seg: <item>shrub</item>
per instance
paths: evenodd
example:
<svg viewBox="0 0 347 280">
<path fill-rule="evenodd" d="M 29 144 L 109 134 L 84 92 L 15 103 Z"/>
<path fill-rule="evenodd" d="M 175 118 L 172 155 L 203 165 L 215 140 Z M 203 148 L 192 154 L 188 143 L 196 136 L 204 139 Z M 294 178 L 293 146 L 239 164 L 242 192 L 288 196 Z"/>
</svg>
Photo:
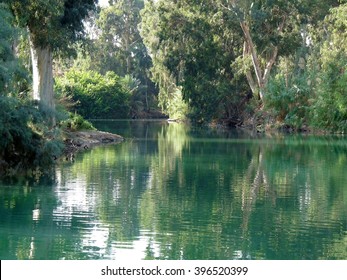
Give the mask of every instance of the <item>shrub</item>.
<svg viewBox="0 0 347 280">
<path fill-rule="evenodd" d="M 69 113 L 69 118 L 60 122 L 60 127 L 64 129 L 67 129 L 75 131 L 80 130 L 95 130 L 95 128 L 89 121 L 85 120 L 82 116 L 77 114 Z"/>
<path fill-rule="evenodd" d="M 128 118 L 130 115 L 130 91 L 124 84 L 119 76 L 112 72 L 107 72 L 104 76 L 94 71 L 77 71 L 72 69 L 62 78 L 57 79 L 56 84 L 56 88 L 59 95 L 70 96 L 75 103 L 74 109 L 85 118 L 90 119 L 111 119 Z"/>
<path fill-rule="evenodd" d="M 292 74 L 288 79 L 282 74 L 277 74 L 274 78 L 269 81 L 265 103 L 266 107 L 277 121 L 278 123 L 292 127 L 294 129 L 300 129 L 305 124 L 307 124 L 309 111 L 308 108 L 309 108 L 308 104 L 311 93 L 312 95 L 311 89 L 310 78 L 306 72 L 299 72 Z"/>
</svg>

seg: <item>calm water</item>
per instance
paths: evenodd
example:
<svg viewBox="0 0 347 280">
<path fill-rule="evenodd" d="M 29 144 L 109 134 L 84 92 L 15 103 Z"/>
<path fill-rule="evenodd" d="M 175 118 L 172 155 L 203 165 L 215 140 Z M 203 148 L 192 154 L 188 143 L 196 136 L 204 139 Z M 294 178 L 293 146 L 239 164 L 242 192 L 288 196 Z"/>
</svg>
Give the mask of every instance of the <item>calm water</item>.
<svg viewBox="0 0 347 280">
<path fill-rule="evenodd" d="M 254 136 L 238 132 L 220 133 L 189 128 L 184 125 L 161 122 L 147 122 L 115 121 L 94 123 L 98 128 L 123 135 L 128 139 L 119 145 L 96 148 L 77 155 L 74 163 L 66 162 L 58 165 L 51 180 L 36 182 L 21 181 L 0 184 L 0 259 L 7 259 L 139 259 L 347 259 L 347 137 L 276 136 L 270 137 Z"/>
</svg>

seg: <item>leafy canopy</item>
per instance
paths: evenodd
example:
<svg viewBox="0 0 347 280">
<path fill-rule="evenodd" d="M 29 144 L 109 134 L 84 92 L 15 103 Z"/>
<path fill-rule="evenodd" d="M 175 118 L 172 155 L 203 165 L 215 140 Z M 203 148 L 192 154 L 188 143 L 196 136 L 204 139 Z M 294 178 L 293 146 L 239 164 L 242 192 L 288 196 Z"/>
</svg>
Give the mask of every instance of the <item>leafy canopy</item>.
<svg viewBox="0 0 347 280">
<path fill-rule="evenodd" d="M 84 30 L 83 19 L 87 16 L 89 12 L 96 9 L 97 0 L 5 0 L 9 4 L 19 26 L 28 27 L 34 45 L 43 47 L 50 46 L 55 49 L 66 50 L 70 43 L 82 38 L 85 32 Z"/>
</svg>

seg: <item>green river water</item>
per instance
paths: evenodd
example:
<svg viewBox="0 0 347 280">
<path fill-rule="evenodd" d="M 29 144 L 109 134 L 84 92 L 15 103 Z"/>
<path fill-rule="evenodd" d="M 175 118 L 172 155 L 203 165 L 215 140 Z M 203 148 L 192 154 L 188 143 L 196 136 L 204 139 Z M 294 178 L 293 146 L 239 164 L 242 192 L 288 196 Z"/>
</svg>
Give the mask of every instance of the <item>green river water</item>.
<svg viewBox="0 0 347 280">
<path fill-rule="evenodd" d="M 97 128 L 123 135 L 127 140 L 119 145 L 98 147 L 76 155 L 75 162 L 62 162 L 55 169 L 51 179 L 38 182 L 13 181 L 0 183 L 0 259 L 112 259 L 119 260 L 166 259 L 172 260 L 185 259 L 224 259 L 300 259 L 347 259 L 347 138 L 334 136 L 261 136 L 238 131 L 222 132 L 192 128 L 182 124 L 169 124 L 164 121 L 100 121 L 94 123 Z"/>
</svg>

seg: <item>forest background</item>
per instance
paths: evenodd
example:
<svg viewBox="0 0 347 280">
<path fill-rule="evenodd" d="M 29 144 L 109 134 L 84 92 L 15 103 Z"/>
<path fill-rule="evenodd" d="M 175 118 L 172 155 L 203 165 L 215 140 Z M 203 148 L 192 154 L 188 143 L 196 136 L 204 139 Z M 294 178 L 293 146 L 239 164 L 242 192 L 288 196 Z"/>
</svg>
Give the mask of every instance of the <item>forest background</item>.
<svg viewBox="0 0 347 280">
<path fill-rule="evenodd" d="M 166 116 L 176 120 L 187 120 L 196 125 L 216 124 L 224 126 L 245 127 L 260 132 L 272 130 L 344 133 L 347 128 L 347 0 L 296 0 L 292 1 L 274 0 L 251 1 L 225 0 L 114 0 L 101 7 L 96 0 L 1 0 L 0 8 L 0 172 L 6 169 L 17 170 L 29 165 L 46 165 L 62 153 L 65 130 L 93 129 L 87 119 L 156 118 Z"/>
</svg>

